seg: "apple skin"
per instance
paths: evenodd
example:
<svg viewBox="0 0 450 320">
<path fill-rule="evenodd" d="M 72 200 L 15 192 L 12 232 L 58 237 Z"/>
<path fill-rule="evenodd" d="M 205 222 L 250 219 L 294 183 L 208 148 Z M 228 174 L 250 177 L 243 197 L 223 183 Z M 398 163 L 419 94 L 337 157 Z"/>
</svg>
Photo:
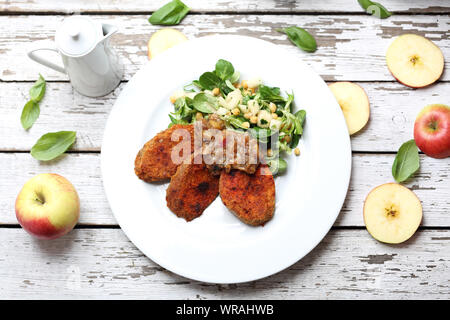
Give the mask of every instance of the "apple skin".
<svg viewBox="0 0 450 320">
<path fill-rule="evenodd" d="M 79 199 L 77 192 L 72 184 L 65 178 L 57 174 L 49 173 L 46 173 L 37 175 L 26 182 L 19 194 L 16 200 L 15 205 L 16 217 L 21 226 L 30 234 L 40 239 L 54 239 L 62 236 L 71 231 L 78 221 L 80 208 Z"/>
<path fill-rule="evenodd" d="M 429 105 L 422 109 L 415 120 L 414 129 L 414 137 L 417 147 L 427 155 L 431 157 L 440 159 L 450 157 L 450 107 L 440 104 L 432 104 L 434 105 Z"/>
</svg>

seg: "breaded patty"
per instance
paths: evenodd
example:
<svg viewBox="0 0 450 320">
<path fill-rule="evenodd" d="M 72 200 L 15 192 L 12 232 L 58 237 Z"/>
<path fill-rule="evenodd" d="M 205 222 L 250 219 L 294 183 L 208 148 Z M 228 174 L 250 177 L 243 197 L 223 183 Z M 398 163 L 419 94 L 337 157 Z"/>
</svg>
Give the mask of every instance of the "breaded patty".
<svg viewBox="0 0 450 320">
<path fill-rule="evenodd" d="M 180 163 L 173 163 L 171 157 L 172 149 L 182 141 L 185 142 L 180 136 L 179 141 L 172 141 L 171 138 L 173 132 L 178 129 L 185 129 L 190 135 L 190 153 L 182 156 L 183 158 L 191 155 L 194 149 L 194 129 L 193 125 L 185 125 L 177 124 L 157 134 L 155 137 L 148 141 L 138 153 L 135 160 L 135 174 L 142 180 L 148 182 L 152 182 L 164 180 L 171 178 L 175 173 Z"/>
<path fill-rule="evenodd" d="M 242 221 L 247 224 L 254 226 L 263 225 L 273 217 L 275 205 L 275 186 L 273 177 L 267 165 L 261 164 L 253 175 L 251 175 L 239 170 L 233 170 L 228 173 L 223 170 L 220 176 L 219 190 L 221 198 L 226 207 L 231 211 Z"/>
<path fill-rule="evenodd" d="M 169 186 L 166 192 L 166 197 L 167 205 L 172 212 L 188 221 L 190 221 L 200 216 L 207 207 L 212 203 L 219 193 L 219 176 L 215 176 L 208 170 L 204 164 L 183 164 L 178 167 L 175 175 L 171 179 Z"/>
</svg>

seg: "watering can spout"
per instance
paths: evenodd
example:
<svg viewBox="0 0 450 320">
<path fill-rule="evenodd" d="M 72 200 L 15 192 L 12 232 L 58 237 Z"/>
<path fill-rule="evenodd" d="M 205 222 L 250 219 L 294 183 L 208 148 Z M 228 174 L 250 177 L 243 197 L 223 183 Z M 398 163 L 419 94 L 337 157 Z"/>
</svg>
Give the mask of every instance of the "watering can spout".
<svg viewBox="0 0 450 320">
<path fill-rule="evenodd" d="M 103 36 L 101 40 L 102 41 L 106 40 L 107 39 L 112 35 L 116 33 L 118 30 L 118 28 L 116 26 L 108 24 L 102 24 L 102 28 Z"/>
</svg>

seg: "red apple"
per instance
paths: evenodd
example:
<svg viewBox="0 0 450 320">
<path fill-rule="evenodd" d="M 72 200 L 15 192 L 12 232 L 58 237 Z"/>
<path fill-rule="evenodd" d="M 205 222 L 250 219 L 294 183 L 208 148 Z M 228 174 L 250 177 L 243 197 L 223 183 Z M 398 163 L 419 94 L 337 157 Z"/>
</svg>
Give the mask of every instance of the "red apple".
<svg viewBox="0 0 450 320">
<path fill-rule="evenodd" d="M 64 235 L 73 229 L 78 220 L 80 208 L 78 195 L 73 185 L 65 178 L 57 174 L 46 173 L 37 175 L 26 182 L 19 194 L 16 200 L 15 206 L 16 216 L 21 226 L 30 234 L 38 238 L 45 239 L 53 239 Z"/>
<path fill-rule="evenodd" d="M 415 120 L 414 131 L 414 137 L 416 144 L 419 148 L 422 151 L 429 156 L 435 158 L 445 158 L 450 156 L 450 107 L 440 104 L 435 104 L 424 107 Z"/>
</svg>

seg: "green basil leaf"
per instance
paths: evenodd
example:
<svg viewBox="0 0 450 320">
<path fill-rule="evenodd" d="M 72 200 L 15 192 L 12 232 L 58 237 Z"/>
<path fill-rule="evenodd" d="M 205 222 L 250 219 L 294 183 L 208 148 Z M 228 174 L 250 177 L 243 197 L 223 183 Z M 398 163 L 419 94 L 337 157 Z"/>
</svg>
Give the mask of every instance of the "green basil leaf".
<svg viewBox="0 0 450 320">
<path fill-rule="evenodd" d="M 232 64 L 226 60 L 220 59 L 216 64 L 215 69 L 215 73 L 220 79 L 225 80 L 229 79 L 233 76 L 234 72 L 234 68 Z"/>
<path fill-rule="evenodd" d="M 193 107 L 197 110 L 203 113 L 213 113 L 217 110 L 218 106 L 218 99 L 210 95 L 203 93 L 199 93 L 194 97 L 193 102 Z"/>
<path fill-rule="evenodd" d="M 317 44 L 315 38 L 308 32 L 304 29 L 296 26 L 292 26 L 282 29 L 277 29 L 278 32 L 282 32 L 286 34 L 292 43 L 301 49 L 307 52 L 314 52 L 317 48 Z"/>
<path fill-rule="evenodd" d="M 397 182 L 403 182 L 409 178 L 418 170 L 420 165 L 418 148 L 416 145 L 414 140 L 409 140 L 400 147 L 393 163 L 392 170 L 392 174 L 394 178 Z"/>
<path fill-rule="evenodd" d="M 267 161 L 267 163 L 269 166 L 269 168 L 274 175 L 280 174 L 284 173 L 287 169 L 287 163 L 284 159 L 280 158 L 276 159 L 275 159 Z"/>
<path fill-rule="evenodd" d="M 46 87 L 46 82 L 42 75 L 39 75 L 39 78 L 30 89 L 29 92 L 30 98 L 36 102 L 37 102 L 41 101 L 45 93 Z"/>
<path fill-rule="evenodd" d="M 30 128 L 34 123 L 36 121 L 40 114 L 40 109 L 39 105 L 36 101 L 32 100 L 31 100 L 27 102 L 23 108 L 21 116 L 21 123 L 24 129 L 26 130 Z"/>
<path fill-rule="evenodd" d="M 291 140 L 290 145 L 289 145 L 291 149 L 296 148 L 298 144 L 301 136 L 300 134 L 293 134 Z"/>
<path fill-rule="evenodd" d="M 261 84 L 258 91 L 260 95 L 261 100 L 265 100 L 275 102 L 284 102 L 287 100 L 281 96 L 280 93 L 280 89 L 276 87 L 270 87 L 262 85 Z"/>
<path fill-rule="evenodd" d="M 304 110 L 299 110 L 294 114 L 296 118 L 297 121 L 296 122 L 295 134 L 299 135 L 303 134 L 303 129 L 306 116 L 306 111 Z"/>
<path fill-rule="evenodd" d="M 212 90 L 215 88 L 220 88 L 222 84 L 222 80 L 213 72 L 204 72 L 200 77 L 198 81 L 200 85 L 203 89 Z"/>
<path fill-rule="evenodd" d="M 387 10 L 384 6 L 377 2 L 375 2 L 368 0 L 358 0 L 358 1 L 362 8 L 366 10 L 366 13 L 377 17 L 381 19 L 384 19 L 389 17 L 393 14 Z"/>
<path fill-rule="evenodd" d="M 148 20 L 152 25 L 175 25 L 179 24 L 189 11 L 191 9 L 185 5 L 182 1 L 178 0 L 173 0 L 154 12 Z"/>
<path fill-rule="evenodd" d="M 34 158 L 38 160 L 45 161 L 51 160 L 57 157 L 62 154 L 72 146 L 75 141 L 76 137 L 76 132 L 72 131 L 59 131 L 45 134 L 40 138 L 32 148 L 30 153 Z"/>
<path fill-rule="evenodd" d="M 230 80 L 231 83 L 235 83 L 239 81 L 240 76 L 240 72 L 239 71 L 235 71 L 234 73 L 229 80 Z"/>
</svg>

